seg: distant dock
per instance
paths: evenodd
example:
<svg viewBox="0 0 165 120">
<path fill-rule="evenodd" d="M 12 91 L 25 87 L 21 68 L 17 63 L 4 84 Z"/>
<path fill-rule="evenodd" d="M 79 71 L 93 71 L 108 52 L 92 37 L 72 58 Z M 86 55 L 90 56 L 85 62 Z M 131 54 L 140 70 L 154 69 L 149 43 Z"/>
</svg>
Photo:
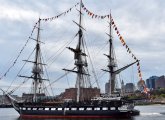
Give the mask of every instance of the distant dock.
<svg viewBox="0 0 165 120">
<path fill-rule="evenodd" d="M 13 108 L 13 106 L 12 105 L 8 105 L 2 104 L 1 103 L 0 108 Z"/>
</svg>

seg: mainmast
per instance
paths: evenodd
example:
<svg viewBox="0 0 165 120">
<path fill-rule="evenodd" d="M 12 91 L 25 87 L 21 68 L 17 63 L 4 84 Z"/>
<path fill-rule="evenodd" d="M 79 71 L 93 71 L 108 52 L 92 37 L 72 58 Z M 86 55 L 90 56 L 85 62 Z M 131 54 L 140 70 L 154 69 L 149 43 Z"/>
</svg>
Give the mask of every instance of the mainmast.
<svg viewBox="0 0 165 120">
<path fill-rule="evenodd" d="M 64 69 L 63 70 L 69 71 L 77 73 L 77 78 L 75 87 L 77 88 L 77 94 L 76 101 L 78 102 L 83 99 L 81 95 L 81 88 L 85 88 L 91 86 L 91 84 L 89 80 L 89 76 L 87 68 L 88 66 L 86 58 L 87 54 L 86 56 L 84 45 L 83 34 L 83 30 L 85 30 L 82 26 L 82 9 L 81 11 L 82 0 L 80 0 L 80 5 L 79 16 L 80 14 L 79 19 L 79 23 L 76 23 L 74 20 L 73 22 L 77 24 L 79 27 L 78 34 L 77 32 L 78 38 L 78 43 L 76 49 L 75 49 L 68 47 L 68 49 L 72 51 L 73 52 L 74 52 L 75 65 L 77 69 L 77 71 L 70 70 Z"/>
</svg>

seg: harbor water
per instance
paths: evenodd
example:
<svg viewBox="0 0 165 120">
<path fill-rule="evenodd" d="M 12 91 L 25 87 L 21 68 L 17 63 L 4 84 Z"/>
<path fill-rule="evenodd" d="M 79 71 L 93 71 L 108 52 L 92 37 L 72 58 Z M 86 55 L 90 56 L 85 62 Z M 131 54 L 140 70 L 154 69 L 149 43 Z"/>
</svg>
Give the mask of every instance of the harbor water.
<svg viewBox="0 0 165 120">
<path fill-rule="evenodd" d="M 165 120 L 165 105 L 149 105 L 145 106 L 136 106 L 136 109 L 140 110 L 140 115 L 138 116 L 136 116 L 130 119 L 123 119 L 126 120 Z M 25 120 L 20 118 L 19 119 L 19 114 L 12 108 L 0 108 L 0 120 Z M 122 120 L 120 119 L 114 119 L 108 118 L 110 119 L 91 119 L 94 120 Z M 71 119 L 48 119 L 49 120 L 73 120 Z M 80 120 L 92 120 L 90 119 L 84 118 L 86 119 L 78 119 Z M 38 119 L 36 120 L 40 120 L 42 119 Z M 47 119 L 43 119 L 43 120 L 47 120 Z M 77 119 L 73 119 L 75 120 L 77 120 Z M 28 120 L 30 120 L 29 118 Z M 35 120 L 34 118 L 33 120 Z"/>
</svg>

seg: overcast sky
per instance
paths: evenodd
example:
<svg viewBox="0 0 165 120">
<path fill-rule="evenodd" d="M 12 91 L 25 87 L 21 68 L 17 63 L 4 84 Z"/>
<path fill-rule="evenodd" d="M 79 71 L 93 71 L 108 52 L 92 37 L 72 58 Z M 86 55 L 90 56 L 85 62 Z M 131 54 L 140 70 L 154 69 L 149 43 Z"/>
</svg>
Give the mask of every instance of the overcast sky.
<svg viewBox="0 0 165 120">
<path fill-rule="evenodd" d="M 158 76 L 164 75 L 165 67 L 164 63 L 165 59 L 165 10 L 164 8 L 165 4 L 165 0 L 83 0 L 85 7 L 92 12 L 98 15 L 108 15 L 111 9 L 113 18 L 122 36 L 131 50 L 140 61 L 143 78 L 145 80 L 151 76 L 155 75 Z M 79 0 L 33 0 L 0 0 L 0 53 L 1 57 L 0 62 L 0 77 L 4 74 L 13 63 L 16 58 L 30 35 L 33 28 L 39 17 L 42 18 L 52 17 L 66 11 L 75 5 Z M 69 50 L 66 50 L 59 56 L 60 53 L 59 48 L 63 47 L 66 42 L 73 40 L 72 44 L 69 45 L 74 48 L 77 42 L 74 37 L 78 30 L 78 27 L 71 21 L 73 20 L 78 21 L 78 13 L 76 9 L 80 9 L 78 5 L 75 9 L 74 7 L 71 12 L 51 22 L 42 22 L 40 26 L 44 29 L 41 32 L 41 40 L 46 43 L 42 46 L 46 63 L 48 61 L 51 65 L 49 75 L 51 79 L 55 79 L 64 73 L 61 68 L 67 67 L 68 69 L 72 69 L 74 65 L 73 55 Z M 108 40 L 108 36 L 104 33 L 108 32 L 108 19 L 100 20 L 102 19 L 93 19 L 90 17 L 83 10 L 83 24 L 86 31 L 84 31 L 85 39 L 89 48 L 88 48 L 91 53 L 91 58 L 94 59 L 93 64 L 98 64 L 95 67 L 97 74 L 107 65 L 106 57 L 102 55 L 108 52 L 107 46 L 104 48 Z M 18 60 L 17 63 L 10 71 L 0 82 L 0 86 L 9 86 L 16 75 L 23 64 L 22 59 L 25 60 L 33 49 L 35 41 L 30 40 Z M 130 63 L 132 59 L 121 44 L 119 39 L 113 31 L 115 47 L 118 59 L 122 66 Z M 123 79 L 127 79 L 126 82 L 138 82 L 137 71 L 137 67 L 136 65 L 123 74 Z M 66 81 L 66 79 L 56 84 L 59 88 L 63 87 L 64 82 L 72 86 L 71 83 L 75 83 L 74 78 L 70 76 L 70 83 Z M 104 76 L 104 80 L 98 80 L 102 87 L 108 79 L 108 76 Z M 26 68 L 30 69 L 29 63 Z M 24 76 L 28 72 L 23 72 Z M 36 37 L 34 32 L 33 37 Z M 56 57 L 59 57 L 57 60 Z M 16 82 L 18 82 L 18 78 Z"/>
</svg>

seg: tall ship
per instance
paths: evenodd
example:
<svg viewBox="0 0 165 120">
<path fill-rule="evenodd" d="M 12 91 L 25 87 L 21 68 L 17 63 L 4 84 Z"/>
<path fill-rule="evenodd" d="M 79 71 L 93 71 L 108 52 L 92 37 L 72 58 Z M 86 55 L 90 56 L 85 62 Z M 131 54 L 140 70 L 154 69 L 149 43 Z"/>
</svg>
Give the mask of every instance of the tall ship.
<svg viewBox="0 0 165 120">
<path fill-rule="evenodd" d="M 82 25 L 82 0 L 80 0 L 79 18 L 79 22 L 74 22 L 79 28 L 78 32 L 76 35 L 78 38 L 77 45 L 75 48 L 67 47 L 70 51 L 74 53 L 74 65 L 75 65 L 74 69 L 62 69 L 67 72 L 72 72 L 77 75 L 75 88 L 69 88 L 65 90 L 65 92 L 57 96 L 53 97 L 53 101 L 44 98 L 46 98 L 44 91 L 45 87 L 43 84 L 45 80 L 46 81 L 49 79 L 43 78 L 44 74 L 43 69 L 45 65 L 42 58 L 41 49 L 40 44 L 42 44 L 40 37 L 40 32 L 41 28 L 40 27 L 41 19 L 38 20 L 36 28 L 37 28 L 37 34 L 36 38 L 31 38 L 36 41 L 35 52 L 35 57 L 33 61 L 29 60 L 24 60 L 25 62 L 29 62 L 33 64 L 32 72 L 31 76 L 18 75 L 19 77 L 23 77 L 28 79 L 32 79 L 32 92 L 23 100 L 17 100 L 11 97 L 10 93 L 5 93 L 10 100 L 14 108 L 20 115 L 20 117 L 27 118 L 129 118 L 136 115 L 139 115 L 140 111 L 134 109 L 134 101 L 126 99 L 123 95 L 116 92 L 116 76 L 121 72 L 139 61 L 136 61 L 119 69 L 117 67 L 117 63 L 115 57 L 113 46 L 112 27 L 112 23 L 111 14 L 109 15 L 110 17 L 108 24 L 109 24 L 109 33 L 107 34 L 109 37 L 108 43 L 109 45 L 109 53 L 104 55 L 108 58 L 107 69 L 101 69 L 109 74 L 108 89 L 108 94 L 101 94 L 100 89 L 95 87 L 94 89 L 90 82 L 90 74 L 88 70 L 88 65 L 87 60 L 88 54 L 86 53 L 85 46 L 84 35 L 83 33 L 85 29 Z"/>
</svg>

